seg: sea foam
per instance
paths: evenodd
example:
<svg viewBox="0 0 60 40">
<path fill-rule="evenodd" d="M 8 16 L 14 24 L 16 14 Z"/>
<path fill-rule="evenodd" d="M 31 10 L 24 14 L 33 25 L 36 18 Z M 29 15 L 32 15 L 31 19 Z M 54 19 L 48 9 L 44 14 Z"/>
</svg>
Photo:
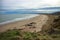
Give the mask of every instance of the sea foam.
<svg viewBox="0 0 60 40">
<path fill-rule="evenodd" d="M 35 15 L 31 15 L 27 17 L 28 16 L 21 18 L 15 18 L 15 19 L 3 22 L 0 23 L 0 25 L 2 25 L 14 22 L 18 21 L 25 20 L 38 16 L 38 14 L 33 14 Z"/>
</svg>

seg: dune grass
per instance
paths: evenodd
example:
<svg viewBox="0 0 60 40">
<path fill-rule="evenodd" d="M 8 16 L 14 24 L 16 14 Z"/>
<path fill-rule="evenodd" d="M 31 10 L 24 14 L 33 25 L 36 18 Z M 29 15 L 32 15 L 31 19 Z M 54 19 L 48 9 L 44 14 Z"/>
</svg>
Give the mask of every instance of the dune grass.
<svg viewBox="0 0 60 40">
<path fill-rule="evenodd" d="M 0 40 L 59 40 L 60 38 L 60 34 L 50 34 L 52 35 L 47 34 L 43 34 L 38 32 L 39 33 L 32 32 L 34 33 L 29 32 L 25 32 L 18 30 L 11 30 L 1 33 L 0 34 Z"/>
</svg>

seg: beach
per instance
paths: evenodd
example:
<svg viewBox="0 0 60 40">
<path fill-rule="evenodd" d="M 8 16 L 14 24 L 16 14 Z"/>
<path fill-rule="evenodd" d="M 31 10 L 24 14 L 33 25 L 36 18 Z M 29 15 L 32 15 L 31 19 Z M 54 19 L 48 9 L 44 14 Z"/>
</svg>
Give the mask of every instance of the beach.
<svg viewBox="0 0 60 40">
<path fill-rule="evenodd" d="M 50 15 L 40 15 L 29 19 L 23 20 L 18 21 L 9 23 L 4 25 L 0 25 L 0 32 L 4 32 L 4 31 L 13 29 L 17 29 L 25 31 L 36 32 L 41 31 L 43 26 L 46 24 L 47 25 L 48 24 L 50 26 L 47 22 L 49 21 L 47 20 L 50 20 L 49 23 L 52 23 L 53 19 L 54 16 Z M 50 16 L 51 18 L 52 19 L 49 18 Z M 44 27 L 46 28 L 48 26 Z M 47 28 L 47 29 L 48 29 L 49 28 Z"/>
<path fill-rule="evenodd" d="M 10 23 L 4 25 L 0 25 L 0 32 L 1 32 L 11 29 L 18 29 L 26 31 L 33 31 L 31 32 L 36 31 L 40 31 L 43 25 L 47 22 L 48 18 L 46 15 L 40 15 L 29 19 L 18 21 Z"/>
</svg>

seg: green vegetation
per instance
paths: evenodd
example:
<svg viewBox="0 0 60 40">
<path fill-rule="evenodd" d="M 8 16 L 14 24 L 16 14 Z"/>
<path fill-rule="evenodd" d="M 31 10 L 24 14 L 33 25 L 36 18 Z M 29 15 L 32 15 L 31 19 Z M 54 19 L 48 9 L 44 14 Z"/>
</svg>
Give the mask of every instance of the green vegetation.
<svg viewBox="0 0 60 40">
<path fill-rule="evenodd" d="M 10 40 L 14 38 L 19 35 L 19 31 L 15 30 L 10 30 L 12 31 L 8 31 L 6 32 L 0 33 L 0 40 Z"/>
<path fill-rule="evenodd" d="M 0 40 L 59 40 L 60 38 L 60 34 L 48 34 L 37 32 L 38 33 L 32 32 L 34 33 L 29 32 L 25 32 L 18 30 L 14 29 L 16 30 L 11 30 L 1 33 L 0 34 Z"/>
</svg>

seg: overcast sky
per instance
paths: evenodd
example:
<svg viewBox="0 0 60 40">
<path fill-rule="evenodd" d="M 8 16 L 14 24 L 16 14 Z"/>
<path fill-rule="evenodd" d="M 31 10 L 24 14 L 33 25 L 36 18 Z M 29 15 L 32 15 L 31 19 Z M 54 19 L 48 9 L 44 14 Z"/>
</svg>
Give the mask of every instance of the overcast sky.
<svg viewBox="0 0 60 40">
<path fill-rule="evenodd" d="M 60 7 L 60 0 L 2 0 L 2 5 L 3 9 L 34 9 L 44 7 Z"/>
</svg>

